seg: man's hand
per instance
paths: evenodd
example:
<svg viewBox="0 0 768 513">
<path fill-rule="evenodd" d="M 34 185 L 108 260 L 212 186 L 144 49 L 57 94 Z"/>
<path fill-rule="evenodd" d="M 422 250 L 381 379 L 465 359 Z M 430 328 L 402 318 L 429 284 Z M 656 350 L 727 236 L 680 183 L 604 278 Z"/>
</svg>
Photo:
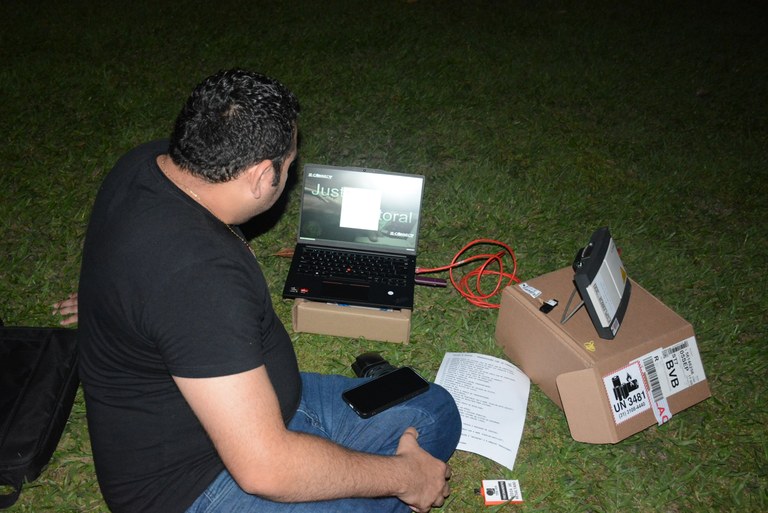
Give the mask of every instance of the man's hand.
<svg viewBox="0 0 768 513">
<path fill-rule="evenodd" d="M 78 322 L 78 293 L 71 293 L 67 298 L 52 305 L 52 314 L 61 316 L 60 324 L 63 326 L 74 324 Z"/>
<path fill-rule="evenodd" d="M 421 448 L 417 442 L 418 433 L 415 428 L 409 427 L 400 438 L 396 456 L 408 460 L 407 467 L 409 471 L 406 481 L 409 485 L 407 490 L 398 497 L 413 510 L 419 513 L 426 513 L 433 507 L 441 507 L 450 493 L 449 480 L 451 476 L 450 466 L 440 460 L 433 457 Z"/>
</svg>

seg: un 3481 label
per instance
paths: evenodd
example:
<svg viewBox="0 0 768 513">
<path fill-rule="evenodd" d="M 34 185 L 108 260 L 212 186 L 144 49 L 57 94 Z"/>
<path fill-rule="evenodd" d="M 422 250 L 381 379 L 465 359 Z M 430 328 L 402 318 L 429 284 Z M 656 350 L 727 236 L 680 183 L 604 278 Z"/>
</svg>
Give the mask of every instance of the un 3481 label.
<svg viewBox="0 0 768 513">
<path fill-rule="evenodd" d="M 603 377 L 604 384 L 615 422 L 617 424 L 624 422 L 649 409 L 651 405 L 639 361 L 634 361 L 626 366 Z"/>
<path fill-rule="evenodd" d="M 669 407 L 667 398 L 697 383 L 706 379 L 695 337 L 692 336 L 667 347 L 655 349 L 624 367 L 603 377 L 608 400 L 611 406 L 615 423 L 619 424 L 647 410 L 651 409 L 659 425 L 671 419 L 673 413 Z"/>
</svg>

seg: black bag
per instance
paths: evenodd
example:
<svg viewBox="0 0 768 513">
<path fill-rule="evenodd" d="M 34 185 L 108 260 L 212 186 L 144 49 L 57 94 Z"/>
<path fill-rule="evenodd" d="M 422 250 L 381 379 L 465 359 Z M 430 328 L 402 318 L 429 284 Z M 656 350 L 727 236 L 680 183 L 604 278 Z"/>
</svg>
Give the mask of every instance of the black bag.
<svg viewBox="0 0 768 513">
<path fill-rule="evenodd" d="M 3 327 L 0 320 L 0 486 L 11 487 L 13 491 L 0 496 L 0 509 L 9 507 L 17 501 L 23 483 L 35 480 L 48 463 L 59 441 L 71 411 L 78 386 L 76 329 L 57 328 Z"/>
</svg>

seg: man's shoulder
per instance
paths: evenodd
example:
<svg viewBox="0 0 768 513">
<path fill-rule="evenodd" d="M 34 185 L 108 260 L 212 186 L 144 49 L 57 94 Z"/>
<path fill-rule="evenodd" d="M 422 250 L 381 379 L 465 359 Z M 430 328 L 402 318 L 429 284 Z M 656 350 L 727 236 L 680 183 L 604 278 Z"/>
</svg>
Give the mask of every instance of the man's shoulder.
<svg viewBox="0 0 768 513">
<path fill-rule="evenodd" d="M 134 164 L 167 152 L 169 143 L 168 139 L 158 139 L 141 144 L 133 148 L 124 154 L 118 161 L 117 166 Z"/>
<path fill-rule="evenodd" d="M 110 205 L 116 198 L 122 197 L 135 182 L 147 179 L 151 174 L 142 171 L 156 165 L 155 160 L 158 156 L 166 152 L 168 148 L 168 139 L 161 139 L 144 143 L 131 149 L 119 158 L 102 182 L 94 209 L 98 210 L 100 206 Z"/>
</svg>

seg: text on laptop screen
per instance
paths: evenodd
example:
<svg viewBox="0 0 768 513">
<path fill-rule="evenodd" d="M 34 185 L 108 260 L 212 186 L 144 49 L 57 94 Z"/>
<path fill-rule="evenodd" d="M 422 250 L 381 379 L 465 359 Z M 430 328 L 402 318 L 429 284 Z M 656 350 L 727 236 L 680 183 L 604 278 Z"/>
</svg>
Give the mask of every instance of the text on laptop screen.
<svg viewBox="0 0 768 513">
<path fill-rule="evenodd" d="M 305 167 L 299 235 L 299 242 L 314 242 L 335 245 L 407 252 L 415 252 L 417 244 L 419 219 L 424 177 L 420 176 L 351 168 L 340 168 L 309 164 Z"/>
</svg>

